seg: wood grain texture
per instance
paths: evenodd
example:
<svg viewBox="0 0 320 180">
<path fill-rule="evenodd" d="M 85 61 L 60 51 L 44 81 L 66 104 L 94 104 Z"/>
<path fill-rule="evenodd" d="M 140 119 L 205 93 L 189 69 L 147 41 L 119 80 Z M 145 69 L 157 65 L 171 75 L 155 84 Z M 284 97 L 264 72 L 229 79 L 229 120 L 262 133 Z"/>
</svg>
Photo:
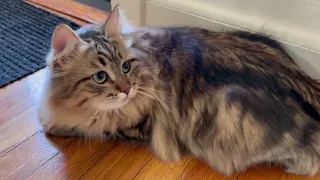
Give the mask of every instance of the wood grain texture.
<svg viewBox="0 0 320 180">
<path fill-rule="evenodd" d="M 69 179 L 79 179 L 97 163 L 110 152 L 110 150 L 114 148 L 116 142 L 110 142 L 95 140 L 86 141 L 82 140 L 75 140 L 67 147 L 61 150 L 58 154 L 36 171 L 32 175 L 27 178 L 33 180 L 41 180 L 46 179 L 46 180 Z"/>
<path fill-rule="evenodd" d="M 30 106 L 29 109 L 8 121 L 0 126 L 0 155 L 10 150 L 28 138 L 36 133 L 41 130 L 41 126 L 37 120 L 37 106 Z"/>
<path fill-rule="evenodd" d="M 42 93 L 42 88 L 44 81 L 44 79 L 39 79 L 39 80 L 25 87 L 18 90 L 13 94 L 1 98 L 0 111 L 0 124 L 4 123 L 23 112 L 29 107 L 38 104 L 40 100 L 40 96 L 38 95 Z M 16 95 L 19 94 L 19 96 Z"/>
<path fill-rule="evenodd" d="M 25 2 L 38 8 L 40 8 L 44 9 L 49 12 L 53 14 L 55 14 L 66 18 L 80 25 L 84 25 L 89 23 L 90 22 L 75 17 L 58 11 L 54 9 L 44 8 L 46 7 L 42 6 L 46 4 L 44 2 L 43 5 L 39 3 L 38 4 L 36 0 L 24 0 Z M 66 3 L 69 3 L 67 2 L 72 0 L 70 0 L 66 0 L 65 4 Z"/>
<path fill-rule="evenodd" d="M 24 179 L 29 176 L 32 172 L 36 170 L 43 164 L 59 152 L 60 147 L 53 144 L 45 137 L 43 133 L 40 132 L 29 138 L 18 146 L 0 157 L 0 168 L 1 166 L 0 175 L 0 179 L 4 180 L 5 179 L 11 180 L 12 179 Z"/>
<path fill-rule="evenodd" d="M 105 157 L 81 179 L 115 179 L 119 180 L 132 179 L 146 164 L 150 160 L 152 156 L 151 152 L 148 151 L 146 147 L 130 144 L 120 144 L 114 149 Z"/>
<path fill-rule="evenodd" d="M 230 180 L 235 179 L 238 177 L 238 174 L 236 173 L 230 177 L 225 176 L 212 170 L 211 168 L 200 161 L 194 158 L 190 160 L 187 166 L 181 173 L 181 174 L 178 179 L 183 180 L 188 180 L 186 179 L 193 180 L 212 179 L 226 180 Z"/>
<path fill-rule="evenodd" d="M 287 174 L 281 169 L 277 167 L 268 165 L 263 165 L 265 166 L 256 166 L 249 169 L 245 172 L 240 174 L 238 178 L 238 180 L 271 180 L 275 179 L 282 180 L 286 180 L 287 178 Z"/>
<path fill-rule="evenodd" d="M 169 180 L 173 179 L 186 180 L 200 180 L 204 179 L 221 180 L 232 180 L 236 179 L 243 180 L 254 180 L 258 179 L 265 180 L 295 180 L 320 179 L 320 177 L 311 178 L 304 176 L 298 176 L 286 173 L 282 170 L 276 167 L 261 166 L 254 167 L 245 172 L 228 177 L 220 174 L 195 158 L 189 157 L 184 157 L 182 161 L 174 163 L 165 163 L 160 161 L 154 157 L 148 148 L 143 145 L 125 144 L 114 141 L 62 138 L 47 136 L 42 132 L 42 128 L 37 119 L 37 109 L 44 79 L 45 69 L 39 71 L 12 84 L 0 89 L 0 179 L 14 179 L 44 180 L 95 179 L 134 179 L 138 180 L 145 179 L 160 179 Z M 29 2 L 36 3 L 40 8 L 48 7 L 52 8 L 50 11 L 76 21 L 82 25 L 90 21 L 95 22 L 105 18 L 102 13 L 96 13 L 88 19 L 88 16 L 83 14 L 94 11 L 93 9 L 80 5 L 72 6 L 74 2 L 70 0 L 48 0 L 29 0 Z M 69 11 L 69 13 L 65 13 L 58 12 L 54 9 L 61 11 Z M 73 17 L 65 14 L 73 14 Z"/>
<path fill-rule="evenodd" d="M 28 2 L 45 7 L 45 8 L 68 16 L 74 18 L 84 21 L 88 23 L 93 23 L 102 22 L 106 21 L 107 17 L 108 17 L 109 13 L 103 11 L 71 0 L 26 0 L 26 2 Z"/>
<path fill-rule="evenodd" d="M 214 179 L 231 180 L 235 180 L 239 174 L 236 174 L 230 177 L 227 177 L 216 172 L 211 169 L 206 165 L 191 157 L 185 157 L 182 161 L 174 163 L 165 163 L 160 161 L 154 156 L 148 163 L 140 172 L 135 178 L 137 180 L 150 180 L 157 179 L 155 180 L 178 179 L 182 179 L 180 180 L 189 179 Z"/>
<path fill-rule="evenodd" d="M 320 177 L 319 176 L 315 177 L 301 176 L 294 175 L 290 174 L 288 174 L 287 179 L 288 180 L 320 180 Z"/>
<path fill-rule="evenodd" d="M 16 91 L 20 91 L 22 90 L 28 86 L 34 83 L 35 83 L 41 79 L 44 78 L 45 72 L 44 74 L 45 69 L 42 69 L 24 78 L 22 79 L 24 80 L 20 80 L 13 83 L 8 86 L 6 86 L 0 89 L 0 95 L 1 93 L 0 100 L 1 101 L 5 98 L 10 95 L 15 95 L 19 92 Z"/>
</svg>

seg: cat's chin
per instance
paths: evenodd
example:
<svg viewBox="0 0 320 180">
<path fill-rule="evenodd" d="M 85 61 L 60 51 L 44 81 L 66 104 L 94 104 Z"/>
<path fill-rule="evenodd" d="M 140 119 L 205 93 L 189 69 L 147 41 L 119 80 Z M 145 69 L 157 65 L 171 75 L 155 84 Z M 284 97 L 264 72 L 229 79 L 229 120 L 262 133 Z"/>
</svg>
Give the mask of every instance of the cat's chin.
<svg viewBox="0 0 320 180">
<path fill-rule="evenodd" d="M 105 100 L 105 102 L 94 102 L 94 106 L 98 109 L 103 111 L 107 111 L 111 110 L 120 109 L 129 104 L 131 100 L 135 97 L 136 93 L 129 93 L 128 95 L 124 93 L 119 93 L 116 98 L 108 100 Z"/>
<path fill-rule="evenodd" d="M 115 102 L 112 106 L 113 106 L 112 109 L 118 109 L 123 107 L 129 103 L 129 98 L 127 98 L 123 100 L 119 102 L 120 101 Z"/>
<path fill-rule="evenodd" d="M 122 108 L 128 104 L 130 100 L 131 99 L 128 98 L 124 99 L 118 99 L 112 102 L 103 103 L 96 107 L 97 108 L 103 111 L 108 111 L 117 109 L 121 109 Z"/>
</svg>

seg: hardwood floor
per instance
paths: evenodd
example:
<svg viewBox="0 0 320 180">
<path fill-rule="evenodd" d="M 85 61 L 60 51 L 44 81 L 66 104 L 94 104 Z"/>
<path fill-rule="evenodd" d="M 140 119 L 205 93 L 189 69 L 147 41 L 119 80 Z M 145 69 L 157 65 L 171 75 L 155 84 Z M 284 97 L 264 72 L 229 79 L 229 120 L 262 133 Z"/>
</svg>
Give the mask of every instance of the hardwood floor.
<svg viewBox="0 0 320 180">
<path fill-rule="evenodd" d="M 61 13 L 66 17 L 74 19 L 78 19 L 81 21 L 92 23 L 99 21 L 104 21 L 107 19 L 107 15 L 104 11 L 85 5 L 79 3 L 73 0 L 26 0 L 26 1 L 38 6 L 40 6 L 48 10 L 50 10 L 56 12 Z"/>
<path fill-rule="evenodd" d="M 163 163 L 154 157 L 147 147 L 142 145 L 127 144 L 115 141 L 91 140 L 50 137 L 45 135 L 37 119 L 37 108 L 39 104 L 40 93 L 44 82 L 44 74 L 47 69 L 43 69 L 23 79 L 1 89 L 0 90 L 0 180 L 13 179 L 47 180 L 68 179 L 160 179 L 168 180 L 173 179 L 225 179 L 254 180 L 259 179 L 264 180 L 289 180 L 320 179 L 320 177 L 309 178 L 302 176 L 289 175 L 276 167 L 259 166 L 252 168 L 245 172 L 228 177 L 222 175 L 209 168 L 208 166 L 191 157 L 185 157 L 180 163 Z M 107 13 L 98 13 L 88 19 L 87 16 L 82 17 L 87 7 L 80 5 L 72 6 L 68 3 L 76 3 L 70 0 L 64 0 L 62 4 L 60 0 L 39 0 L 40 4 L 35 0 L 29 0 L 40 6 L 49 2 L 51 11 L 77 21 L 79 23 L 93 22 L 107 17 Z M 68 15 L 63 14 L 66 8 L 60 8 L 57 12 L 57 5 L 70 8 Z"/>
</svg>

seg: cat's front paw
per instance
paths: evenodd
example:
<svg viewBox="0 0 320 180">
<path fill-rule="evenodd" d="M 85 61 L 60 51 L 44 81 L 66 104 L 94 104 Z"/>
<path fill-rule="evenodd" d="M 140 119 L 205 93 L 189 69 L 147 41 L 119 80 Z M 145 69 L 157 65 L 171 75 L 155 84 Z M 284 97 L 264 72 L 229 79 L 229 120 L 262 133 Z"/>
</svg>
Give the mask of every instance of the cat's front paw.
<svg viewBox="0 0 320 180">
<path fill-rule="evenodd" d="M 43 111 L 39 110 L 38 113 L 38 119 L 43 128 L 44 133 L 56 136 L 62 136 L 57 134 L 61 134 L 62 133 L 58 133 L 60 128 L 58 128 L 58 127 L 52 119 L 53 118 L 49 116 L 49 114 Z"/>
<path fill-rule="evenodd" d="M 45 116 L 38 116 L 38 119 L 43 128 L 43 130 L 45 133 L 49 133 L 52 128 L 53 128 L 53 124 L 49 122 L 51 121 L 50 120 L 49 117 Z"/>
<path fill-rule="evenodd" d="M 65 127 L 53 126 L 50 130 L 46 132 L 48 134 L 59 137 L 84 137 L 85 135 L 84 133 L 79 130 L 75 127 L 71 128 Z"/>
</svg>

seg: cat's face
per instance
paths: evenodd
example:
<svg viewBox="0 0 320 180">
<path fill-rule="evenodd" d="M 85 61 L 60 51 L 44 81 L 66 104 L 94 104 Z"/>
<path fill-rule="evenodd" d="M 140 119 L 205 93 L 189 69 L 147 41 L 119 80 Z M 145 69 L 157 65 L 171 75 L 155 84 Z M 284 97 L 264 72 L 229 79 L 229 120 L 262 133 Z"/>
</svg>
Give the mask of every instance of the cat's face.
<svg viewBox="0 0 320 180">
<path fill-rule="evenodd" d="M 85 107 L 94 107 L 100 110 L 107 110 L 121 108 L 129 104 L 139 103 L 139 101 L 147 101 L 145 98 L 151 97 L 153 92 L 155 77 L 153 65 L 149 64 L 143 53 L 131 48 L 126 48 L 124 44 L 120 42 L 112 40 L 98 32 L 89 32 L 81 38 L 75 41 L 71 48 L 64 56 L 60 56 L 52 66 L 52 87 L 54 88 L 53 95 L 62 102 L 68 103 L 72 106 Z"/>
<path fill-rule="evenodd" d="M 148 55 L 145 51 L 141 51 L 137 48 L 131 47 L 133 39 L 121 35 L 125 30 L 126 26 L 121 23 L 122 18 L 119 8 L 115 8 L 102 28 L 85 32 L 80 35 L 75 32 L 67 26 L 63 25 L 58 26 L 53 35 L 52 42 L 53 54 L 51 62 L 51 79 L 52 99 L 57 100 L 66 105 L 80 107 L 93 107 L 98 110 L 104 111 L 126 107 L 130 109 L 141 111 L 155 96 L 154 88 L 158 72 L 155 64 L 148 60 Z"/>
<path fill-rule="evenodd" d="M 101 136 L 106 132 L 114 134 L 120 129 L 135 126 L 147 114 L 148 109 L 152 104 L 155 94 L 155 85 L 159 72 L 156 64 L 149 60 L 150 57 L 146 51 L 133 46 L 132 37 L 120 35 L 119 14 L 119 9 L 116 8 L 104 26 L 100 27 L 90 26 L 86 26 L 81 28 L 76 32 L 65 25 L 61 25 L 56 28 L 52 38 L 52 50 L 47 57 L 47 63 L 50 68 L 46 85 L 46 89 L 40 105 L 39 114 L 40 122 L 44 127 L 46 132 L 57 134 L 62 130 L 75 129 L 79 132 L 83 133 L 87 136 Z"/>
</svg>

